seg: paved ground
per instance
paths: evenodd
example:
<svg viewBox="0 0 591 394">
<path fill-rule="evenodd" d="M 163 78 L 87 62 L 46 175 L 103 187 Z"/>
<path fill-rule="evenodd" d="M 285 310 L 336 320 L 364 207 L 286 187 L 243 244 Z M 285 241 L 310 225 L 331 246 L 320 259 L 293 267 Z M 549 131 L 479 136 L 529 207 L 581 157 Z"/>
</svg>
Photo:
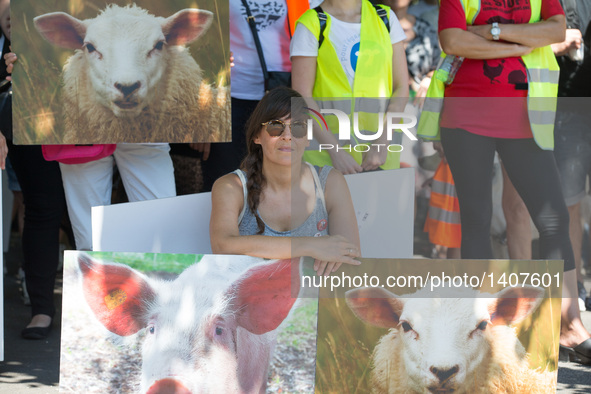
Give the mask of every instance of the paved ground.
<svg viewBox="0 0 591 394">
<path fill-rule="evenodd" d="M 13 247 L 6 258 L 9 274 L 4 277 L 5 301 L 4 307 L 5 311 L 5 361 L 0 363 L 0 394 L 33 394 L 58 393 L 60 347 L 60 327 L 61 315 L 56 316 L 54 327 L 46 341 L 28 341 L 20 338 L 20 332 L 30 317 L 30 308 L 23 305 L 19 292 L 19 284 L 15 276 L 17 263 L 21 257 L 18 252 L 18 247 Z M 563 393 L 591 393 L 591 368 L 572 363 L 559 363 L 558 392 Z M 591 312 L 583 312 L 583 318 L 586 328 L 591 331 Z M 56 288 L 55 296 L 57 304 L 61 305 L 61 277 Z M 591 277 L 586 280 L 586 288 L 591 289 Z"/>
</svg>

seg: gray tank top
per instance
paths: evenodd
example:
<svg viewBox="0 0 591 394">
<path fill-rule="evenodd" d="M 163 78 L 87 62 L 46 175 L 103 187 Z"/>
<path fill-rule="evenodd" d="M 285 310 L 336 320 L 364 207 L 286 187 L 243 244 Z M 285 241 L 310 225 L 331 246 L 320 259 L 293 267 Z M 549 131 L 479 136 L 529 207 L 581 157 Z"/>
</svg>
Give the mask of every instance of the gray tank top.
<svg viewBox="0 0 591 394">
<path fill-rule="evenodd" d="M 306 162 L 310 168 L 314 178 L 316 197 L 316 204 L 314 209 L 305 222 L 295 229 L 288 231 L 276 231 L 265 224 L 264 232 L 260 235 L 271 236 L 321 236 L 328 235 L 328 215 L 325 202 L 324 193 L 327 177 L 333 167 L 327 166 L 323 167 L 318 173 L 315 167 Z M 248 206 L 247 197 L 247 183 L 246 174 L 241 170 L 237 170 L 233 172 L 238 175 L 241 181 L 243 188 L 244 199 L 242 211 L 238 219 L 240 235 L 257 235 L 258 229 L 256 219 Z"/>
</svg>

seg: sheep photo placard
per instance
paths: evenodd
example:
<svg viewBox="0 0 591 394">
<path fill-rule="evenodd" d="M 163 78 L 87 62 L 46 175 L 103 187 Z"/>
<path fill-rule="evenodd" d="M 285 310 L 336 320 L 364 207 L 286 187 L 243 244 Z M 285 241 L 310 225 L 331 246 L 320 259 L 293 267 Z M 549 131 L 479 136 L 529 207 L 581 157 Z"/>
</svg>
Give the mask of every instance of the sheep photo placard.
<svg viewBox="0 0 591 394">
<path fill-rule="evenodd" d="M 298 300 L 292 296 L 293 270 L 298 268 L 299 259 L 267 260 L 245 256 L 95 252 L 65 252 L 60 373 L 60 391 L 82 393 L 258 393 L 267 389 L 273 392 L 312 392 L 314 388 L 315 347 L 317 306 L 316 300 Z"/>
<path fill-rule="evenodd" d="M 410 393 L 554 393 L 556 389 L 561 297 L 562 261 L 454 260 L 414 259 L 410 260 L 362 259 L 363 264 L 356 267 L 342 265 L 339 286 L 323 285 L 320 290 L 317 350 L 316 392 L 369 392 L 377 394 Z"/>
<path fill-rule="evenodd" d="M 13 72 L 13 121 L 14 141 L 18 144 L 82 144 L 168 142 L 226 142 L 231 140 L 230 115 L 230 91 L 229 4 L 227 0 L 135 0 L 98 1 L 94 0 L 18 0 L 11 5 L 12 47 L 19 58 Z"/>
</svg>

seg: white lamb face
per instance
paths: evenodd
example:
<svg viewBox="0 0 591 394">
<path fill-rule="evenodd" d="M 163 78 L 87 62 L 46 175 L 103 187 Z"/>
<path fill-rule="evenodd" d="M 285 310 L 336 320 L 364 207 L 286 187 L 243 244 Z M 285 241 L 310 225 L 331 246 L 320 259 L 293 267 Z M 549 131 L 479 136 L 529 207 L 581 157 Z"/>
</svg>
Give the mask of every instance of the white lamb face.
<svg viewBox="0 0 591 394">
<path fill-rule="evenodd" d="M 402 369 L 391 373 L 402 373 L 407 377 L 406 381 L 413 391 L 419 393 L 471 393 L 481 386 L 487 377 L 495 336 L 502 332 L 511 332 L 502 340 L 511 342 L 505 349 L 514 349 L 518 340 L 507 325 L 521 321 L 537 307 L 544 290 L 530 287 L 509 288 L 483 299 L 478 291 L 469 288 L 437 290 L 432 292 L 426 287 L 413 294 L 402 298 L 382 288 L 363 288 L 347 291 L 347 303 L 358 318 L 372 325 L 391 329 L 388 337 L 392 336 L 393 341 L 380 342 L 374 353 L 374 357 L 401 360 Z"/>
<path fill-rule="evenodd" d="M 195 40 L 209 28 L 213 16 L 212 12 L 195 9 L 182 10 L 167 18 L 156 17 L 136 6 L 120 7 L 116 5 L 111 5 L 95 18 L 81 21 L 67 14 L 59 12 L 42 15 L 34 19 L 36 29 L 50 42 L 59 46 L 83 51 L 85 62 L 83 70 L 91 86 L 81 86 L 80 89 L 89 89 L 97 102 L 112 110 L 116 117 L 136 118 L 146 107 L 158 112 L 158 91 L 166 88 L 163 76 L 167 73 L 168 62 L 173 52 L 184 50 L 183 46 Z"/>
<path fill-rule="evenodd" d="M 485 371 L 478 370 L 484 359 L 490 356 L 490 345 L 487 338 L 490 332 L 490 316 L 485 299 L 466 299 L 444 298 L 438 299 L 420 298 L 406 300 L 397 329 L 402 343 L 402 355 L 407 373 L 414 384 L 417 392 L 428 393 L 463 392 L 460 387 L 477 387 L 477 382 L 485 380 Z"/>
<path fill-rule="evenodd" d="M 161 24 L 156 18 L 130 18 L 126 16 L 116 16 L 109 18 L 100 16 L 88 26 L 84 40 L 84 53 L 88 67 L 88 75 L 98 102 L 111 109 L 117 117 L 134 117 L 140 114 L 142 110 L 148 106 L 156 96 L 155 92 L 167 67 L 166 57 L 168 48 Z"/>
</svg>

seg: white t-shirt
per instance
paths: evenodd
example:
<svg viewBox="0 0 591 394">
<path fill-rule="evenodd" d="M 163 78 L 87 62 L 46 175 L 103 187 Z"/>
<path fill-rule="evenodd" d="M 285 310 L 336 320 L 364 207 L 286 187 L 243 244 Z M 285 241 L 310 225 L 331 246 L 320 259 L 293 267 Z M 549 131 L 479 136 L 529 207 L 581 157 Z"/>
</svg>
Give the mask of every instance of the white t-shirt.
<svg viewBox="0 0 591 394">
<path fill-rule="evenodd" d="M 361 23 L 351 23 L 342 21 L 337 19 L 331 15 L 331 27 L 328 38 L 335 49 L 338 57 L 352 87 L 357 61 L 360 42 Z M 311 31 L 299 22 L 292 39 L 290 50 L 291 56 L 303 56 L 318 57 L 318 40 Z M 405 40 L 406 36 L 394 12 L 390 11 L 389 19 L 391 44 Z"/>
<path fill-rule="evenodd" d="M 248 100 L 260 100 L 264 94 L 264 79 L 252 32 L 248 24 L 246 11 L 241 0 L 230 0 L 230 46 L 233 53 L 235 66 L 231 70 L 231 97 Z M 291 71 L 291 62 L 289 56 L 289 44 L 290 40 L 287 23 L 287 6 L 285 0 L 246 0 L 257 25 L 257 29 L 268 71 Z"/>
</svg>

